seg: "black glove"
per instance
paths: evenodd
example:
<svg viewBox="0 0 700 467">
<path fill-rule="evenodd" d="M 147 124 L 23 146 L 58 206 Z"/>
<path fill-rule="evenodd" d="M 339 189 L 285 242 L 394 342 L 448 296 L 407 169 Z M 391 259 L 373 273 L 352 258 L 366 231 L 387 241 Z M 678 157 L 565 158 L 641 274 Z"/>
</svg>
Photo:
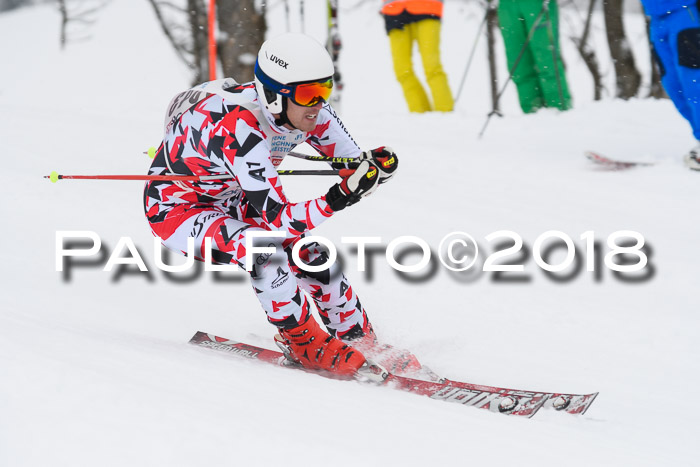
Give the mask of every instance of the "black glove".
<svg viewBox="0 0 700 467">
<path fill-rule="evenodd" d="M 387 182 L 395 173 L 398 168 L 398 157 L 390 147 L 384 147 L 384 146 L 372 150 L 363 152 L 360 156 L 359 160 L 367 160 L 375 164 L 380 171 L 379 178 L 379 184 Z"/>
<path fill-rule="evenodd" d="M 362 198 L 369 195 L 374 192 L 378 186 L 379 176 L 379 171 L 376 166 L 367 160 L 363 160 L 351 175 L 345 176 L 341 182 L 331 187 L 326 195 L 326 201 L 333 211 L 338 211 L 358 202 Z"/>
</svg>

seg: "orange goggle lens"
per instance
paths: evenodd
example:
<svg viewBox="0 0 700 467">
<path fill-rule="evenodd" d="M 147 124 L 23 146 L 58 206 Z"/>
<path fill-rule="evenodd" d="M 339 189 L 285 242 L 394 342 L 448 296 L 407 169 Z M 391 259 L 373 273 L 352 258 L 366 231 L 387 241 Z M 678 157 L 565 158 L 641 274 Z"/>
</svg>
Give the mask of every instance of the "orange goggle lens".
<svg viewBox="0 0 700 467">
<path fill-rule="evenodd" d="M 327 101 L 331 94 L 333 86 L 333 79 L 328 79 L 327 81 L 301 84 L 295 85 L 293 100 L 298 105 L 309 107 L 315 105 L 319 102 L 323 101 Z"/>
</svg>

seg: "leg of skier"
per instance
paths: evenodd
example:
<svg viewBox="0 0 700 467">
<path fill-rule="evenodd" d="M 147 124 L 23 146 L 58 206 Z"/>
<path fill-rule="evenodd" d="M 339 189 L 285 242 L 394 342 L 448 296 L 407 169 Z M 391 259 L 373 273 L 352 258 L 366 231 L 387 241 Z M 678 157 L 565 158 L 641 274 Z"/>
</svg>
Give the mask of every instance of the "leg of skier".
<svg viewBox="0 0 700 467">
<path fill-rule="evenodd" d="M 295 266 L 292 266 L 302 287 L 313 298 L 323 322 L 328 329 L 329 333 L 362 352 L 367 358 L 377 363 L 393 373 L 400 374 L 412 373 L 421 369 L 421 365 L 413 354 L 405 350 L 397 349 L 392 346 L 379 343 L 359 298 L 336 262 L 327 269 L 319 272 L 309 272 Z M 315 265 L 327 264 L 328 252 L 317 243 L 311 242 L 301 249 L 300 257 L 306 264 Z"/>
<path fill-rule="evenodd" d="M 292 263 L 292 267 L 301 286 L 313 298 L 323 322 L 330 334 L 346 341 L 361 338 L 372 329 L 364 309 L 354 290 L 336 262 L 327 269 L 316 272 L 305 271 Z M 305 245 L 300 252 L 300 257 L 305 264 L 312 265 L 318 265 L 327 264 L 329 256 L 325 248 L 314 241 Z"/>
<path fill-rule="evenodd" d="M 417 34 L 418 47 L 420 52 L 426 78 L 433 98 L 434 110 L 445 112 L 449 112 L 453 110 L 454 104 L 453 96 L 449 87 L 447 76 L 444 71 L 441 63 L 440 50 L 440 44 L 441 24 L 440 20 L 434 19 L 425 19 L 415 23 L 415 27 Z"/>
<path fill-rule="evenodd" d="M 540 23 L 536 28 L 531 41 L 531 49 L 542 95 L 546 107 L 557 108 L 563 111 L 568 110 L 572 107 L 570 93 L 568 87 L 564 65 L 561 56 L 559 44 L 558 9 L 556 1 L 549 1 L 548 10 L 543 15 Z M 525 6 L 527 2 L 523 6 L 527 26 L 531 27 L 534 22 L 533 18 L 539 13 L 541 6 L 527 10 Z"/>
<path fill-rule="evenodd" d="M 401 29 L 395 29 L 389 32 L 389 38 L 395 75 L 401 86 L 410 112 L 415 112 L 419 113 L 431 111 L 432 106 L 422 85 L 414 72 L 412 58 L 413 43 L 415 36 L 415 23 L 406 25 Z"/>
<path fill-rule="evenodd" d="M 498 16 L 505 47 L 508 69 L 512 71 L 512 79 L 516 86 L 520 105 L 524 113 L 532 113 L 545 106 L 545 104 L 530 44 L 526 44 L 531 25 L 527 26 L 522 10 L 522 6 L 515 0 L 503 0 L 499 3 Z M 538 11 L 532 21 L 536 18 Z"/>
<path fill-rule="evenodd" d="M 150 223 L 154 233 L 163 239 L 163 244 L 170 249 L 179 252 L 187 251 L 187 237 L 195 237 L 195 255 L 199 260 L 205 257 L 205 238 L 211 238 L 212 257 L 214 262 L 221 264 L 236 264 L 244 269 L 251 261 L 251 281 L 255 294 L 267 315 L 268 321 L 278 328 L 280 336 L 279 341 L 284 343 L 291 359 L 309 368 L 326 370 L 345 376 L 353 376 L 365 363 L 365 358 L 361 353 L 325 332 L 311 315 L 309 302 L 300 288 L 287 258 L 287 253 L 278 238 L 257 239 L 256 246 L 274 246 L 274 253 L 259 253 L 247 258 L 246 249 L 251 247 L 247 243 L 248 234 L 253 231 L 265 231 L 255 219 L 244 218 L 241 206 L 232 210 L 217 206 L 175 208 L 165 216 L 166 222 Z M 165 227 L 175 224 L 175 228 L 169 232 L 164 231 Z"/>
</svg>

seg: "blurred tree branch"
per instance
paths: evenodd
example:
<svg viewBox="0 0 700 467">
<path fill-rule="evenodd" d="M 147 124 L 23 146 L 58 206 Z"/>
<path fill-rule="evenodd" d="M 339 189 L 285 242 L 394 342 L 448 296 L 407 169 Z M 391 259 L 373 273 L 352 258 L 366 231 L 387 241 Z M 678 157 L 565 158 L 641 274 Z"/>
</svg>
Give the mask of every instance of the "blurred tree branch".
<svg viewBox="0 0 700 467">
<path fill-rule="evenodd" d="M 96 15 L 102 8 L 108 4 L 109 0 L 58 0 L 58 8 L 61 19 L 60 38 L 60 43 L 61 49 L 65 49 L 68 42 L 84 41 L 90 37 L 87 33 L 88 27 L 94 24 L 96 20 Z M 72 34 L 69 31 L 71 25 L 78 25 L 78 30 L 73 29 Z M 74 36 L 69 39 L 69 35 Z"/>
</svg>

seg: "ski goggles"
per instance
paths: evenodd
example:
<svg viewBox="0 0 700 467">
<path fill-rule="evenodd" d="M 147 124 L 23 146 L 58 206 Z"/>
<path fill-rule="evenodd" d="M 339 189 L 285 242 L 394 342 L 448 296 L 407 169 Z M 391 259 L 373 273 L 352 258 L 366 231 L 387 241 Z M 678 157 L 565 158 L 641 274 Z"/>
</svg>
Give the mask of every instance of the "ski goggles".
<svg viewBox="0 0 700 467">
<path fill-rule="evenodd" d="M 306 107 L 310 107 L 315 105 L 320 102 L 326 102 L 331 94 L 333 86 L 333 81 L 332 77 L 320 80 L 287 84 L 282 84 L 276 81 L 265 74 L 256 61 L 255 71 L 255 75 L 263 85 L 276 93 L 290 98 L 295 104 Z"/>
</svg>

